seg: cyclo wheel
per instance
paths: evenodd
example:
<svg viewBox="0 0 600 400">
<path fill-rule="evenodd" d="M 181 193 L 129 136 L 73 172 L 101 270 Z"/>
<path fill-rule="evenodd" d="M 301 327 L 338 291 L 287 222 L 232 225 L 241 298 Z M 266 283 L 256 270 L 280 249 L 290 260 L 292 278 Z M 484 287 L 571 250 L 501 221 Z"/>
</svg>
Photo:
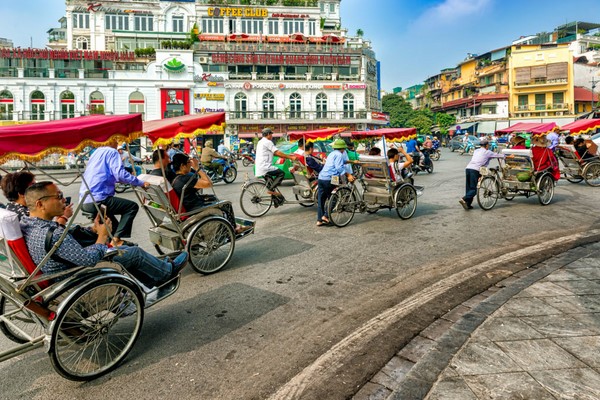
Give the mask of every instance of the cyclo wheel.
<svg viewBox="0 0 600 400">
<path fill-rule="evenodd" d="M 584 167 L 583 172 L 583 177 L 585 181 L 589 186 L 596 187 L 600 186 L 600 162 L 590 162 Z"/>
<path fill-rule="evenodd" d="M 217 272 L 225 266 L 232 257 L 235 245 L 235 233 L 233 228 L 227 220 L 221 217 L 211 216 L 200 221 L 191 231 L 187 238 L 187 250 L 190 255 L 190 263 L 195 271 L 204 274 L 209 274 Z"/>
<path fill-rule="evenodd" d="M 15 304 L 9 299 L 3 296 L 0 296 L 0 315 L 6 316 L 4 315 L 15 312 L 11 317 L 7 317 L 17 328 L 34 338 L 43 334 L 44 328 L 41 324 L 36 321 L 35 317 L 31 315 L 26 309 L 23 309 Z M 5 323 L 4 321 L 0 321 L 0 329 L 7 338 L 16 343 L 25 343 L 29 341 L 29 339 L 9 324 Z M 18 313 L 15 311 L 21 309 Z"/>
<path fill-rule="evenodd" d="M 295 194 L 296 202 L 297 200 L 298 204 L 304 207 L 311 207 L 315 204 L 314 200 L 305 198 L 302 197 L 297 194 Z"/>
<path fill-rule="evenodd" d="M 496 204 L 500 193 L 496 179 L 488 176 L 482 179 L 477 190 L 477 201 L 479 206 L 484 210 L 491 210 Z"/>
<path fill-rule="evenodd" d="M 234 182 L 237 177 L 237 170 L 236 168 L 232 166 L 224 173 L 223 177 L 223 181 L 228 184 Z"/>
<path fill-rule="evenodd" d="M 257 181 L 249 184 L 243 189 L 240 198 L 240 205 L 243 212 L 250 217 L 260 217 L 268 212 L 272 205 L 272 196 L 266 192 L 269 190 L 264 182 Z"/>
<path fill-rule="evenodd" d="M 541 205 L 548 205 L 552 200 L 554 193 L 554 182 L 552 178 L 549 174 L 544 174 L 537 183 L 537 192 L 539 201 Z"/>
<path fill-rule="evenodd" d="M 66 299 L 66 303 L 60 308 L 56 319 L 52 324 L 49 351 L 51 361 L 56 371 L 65 378 L 77 381 L 90 380 L 109 372 L 118 366 L 132 348 L 140 332 L 143 321 L 143 312 L 142 297 L 139 288 L 123 278 L 107 278 L 89 283 L 76 291 Z"/>
<path fill-rule="evenodd" d="M 579 183 L 585 179 L 581 176 L 574 175 L 570 175 L 565 173 L 564 175 L 567 181 L 571 183 Z"/>
<path fill-rule="evenodd" d="M 363 176 L 364 172 L 362 166 L 359 164 L 352 164 L 352 174 L 353 174 L 355 178 L 360 178 Z"/>
<path fill-rule="evenodd" d="M 337 189 L 331 196 L 328 201 L 327 207 L 329 219 L 335 226 L 340 227 L 347 226 L 351 221 L 355 213 L 355 209 L 354 202 L 356 201 L 354 193 L 348 187 L 342 187 Z"/>
<path fill-rule="evenodd" d="M 417 197 L 416 190 L 412 186 L 404 184 L 394 191 L 394 204 L 395 204 L 397 213 L 400 218 L 405 220 L 411 218 L 414 214 L 416 210 L 417 206 Z"/>
</svg>

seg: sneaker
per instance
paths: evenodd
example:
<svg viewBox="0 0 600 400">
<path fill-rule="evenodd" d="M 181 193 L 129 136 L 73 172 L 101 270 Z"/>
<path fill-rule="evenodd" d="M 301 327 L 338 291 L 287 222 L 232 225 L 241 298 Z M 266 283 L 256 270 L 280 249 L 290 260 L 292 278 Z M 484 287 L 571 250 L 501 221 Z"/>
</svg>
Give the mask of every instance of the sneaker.
<svg viewBox="0 0 600 400">
<path fill-rule="evenodd" d="M 169 279 L 171 279 L 177 276 L 185 266 L 187 263 L 189 256 L 188 252 L 182 251 L 172 262 L 172 271 L 170 276 Z"/>
<path fill-rule="evenodd" d="M 464 199 L 461 198 L 459 201 L 459 202 L 465 210 L 468 210 L 469 208 L 469 206 Z M 472 206 L 471 207 L 472 209 Z"/>
</svg>

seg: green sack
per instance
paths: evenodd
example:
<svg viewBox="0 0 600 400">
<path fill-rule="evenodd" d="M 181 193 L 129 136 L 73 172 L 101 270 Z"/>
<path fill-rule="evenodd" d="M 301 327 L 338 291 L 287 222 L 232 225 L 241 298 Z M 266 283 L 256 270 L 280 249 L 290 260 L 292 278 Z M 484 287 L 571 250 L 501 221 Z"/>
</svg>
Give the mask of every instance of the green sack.
<svg viewBox="0 0 600 400">
<path fill-rule="evenodd" d="M 531 172 L 525 171 L 524 171 L 516 174 L 517 180 L 521 182 L 529 182 L 532 176 Z"/>
</svg>

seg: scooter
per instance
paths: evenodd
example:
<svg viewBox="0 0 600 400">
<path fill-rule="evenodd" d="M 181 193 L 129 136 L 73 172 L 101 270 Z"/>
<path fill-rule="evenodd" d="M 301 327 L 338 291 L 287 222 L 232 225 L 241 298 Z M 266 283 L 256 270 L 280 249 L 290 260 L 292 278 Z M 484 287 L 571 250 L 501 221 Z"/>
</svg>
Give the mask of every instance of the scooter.
<svg viewBox="0 0 600 400">
<path fill-rule="evenodd" d="M 241 156 L 242 163 L 244 167 L 247 167 L 255 163 L 255 154 L 253 153 L 242 153 Z"/>
<path fill-rule="evenodd" d="M 413 162 L 409 168 L 409 172 L 412 172 L 415 176 L 419 172 L 423 172 L 432 173 L 434 168 L 433 163 L 430 157 L 425 157 L 422 166 L 420 163 L 420 153 L 416 152 L 412 154 Z M 422 151 L 430 151 L 425 149 Z"/>
<path fill-rule="evenodd" d="M 222 181 L 228 184 L 234 182 L 237 176 L 237 169 L 229 160 L 221 159 L 217 159 L 214 161 L 223 165 L 223 173 L 218 175 L 217 171 L 210 168 L 204 168 L 208 176 L 214 184 Z"/>
</svg>

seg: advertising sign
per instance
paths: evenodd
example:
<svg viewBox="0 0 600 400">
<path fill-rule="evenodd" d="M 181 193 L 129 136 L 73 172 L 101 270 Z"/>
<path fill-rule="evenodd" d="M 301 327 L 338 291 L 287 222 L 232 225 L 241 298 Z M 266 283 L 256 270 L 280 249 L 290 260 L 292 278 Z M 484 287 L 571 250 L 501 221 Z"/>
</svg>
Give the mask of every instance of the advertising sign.
<svg viewBox="0 0 600 400">
<path fill-rule="evenodd" d="M 189 114 L 190 107 L 189 102 L 189 89 L 161 89 L 161 114 L 163 118 L 169 118 Z"/>
</svg>

